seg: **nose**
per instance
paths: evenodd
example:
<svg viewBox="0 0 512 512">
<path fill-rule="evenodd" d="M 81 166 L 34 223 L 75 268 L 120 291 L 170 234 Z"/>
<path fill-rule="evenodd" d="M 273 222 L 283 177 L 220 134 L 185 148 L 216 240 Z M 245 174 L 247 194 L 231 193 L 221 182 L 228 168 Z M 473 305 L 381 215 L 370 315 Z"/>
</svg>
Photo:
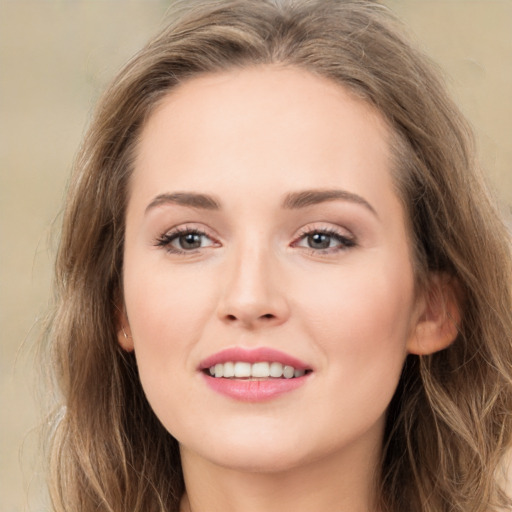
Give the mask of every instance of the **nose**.
<svg viewBox="0 0 512 512">
<path fill-rule="evenodd" d="M 218 307 L 218 315 L 221 321 L 228 324 L 238 325 L 247 329 L 255 329 L 267 326 L 279 326 L 289 318 L 289 305 L 284 292 L 284 285 L 282 276 L 270 251 L 254 250 L 240 251 L 229 263 L 229 269 L 224 276 L 221 295 Z"/>
</svg>

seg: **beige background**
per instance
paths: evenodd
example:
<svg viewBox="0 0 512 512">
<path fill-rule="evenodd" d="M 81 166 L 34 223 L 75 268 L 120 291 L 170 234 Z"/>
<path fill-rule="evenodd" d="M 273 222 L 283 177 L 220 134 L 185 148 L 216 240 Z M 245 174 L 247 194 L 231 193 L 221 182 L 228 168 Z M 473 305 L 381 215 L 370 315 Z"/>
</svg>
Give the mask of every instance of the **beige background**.
<svg viewBox="0 0 512 512">
<path fill-rule="evenodd" d="M 37 427 L 41 420 L 34 380 L 35 346 L 40 319 L 47 305 L 60 208 L 70 164 L 98 94 L 119 67 L 160 25 L 167 1 L 40 1 L 0 0 L 0 351 L 0 512 L 47 510 L 37 455 Z M 476 129 L 482 159 L 504 209 L 508 211 L 512 200 L 512 0 L 388 0 L 388 4 L 399 14 L 419 42 L 440 64 L 448 76 L 449 86 Z"/>
</svg>

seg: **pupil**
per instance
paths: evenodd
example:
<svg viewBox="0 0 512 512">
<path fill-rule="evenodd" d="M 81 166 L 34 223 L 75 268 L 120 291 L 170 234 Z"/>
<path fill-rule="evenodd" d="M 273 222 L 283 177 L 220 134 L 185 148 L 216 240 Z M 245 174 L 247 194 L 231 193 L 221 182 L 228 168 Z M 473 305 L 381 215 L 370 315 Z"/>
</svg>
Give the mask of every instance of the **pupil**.
<svg viewBox="0 0 512 512">
<path fill-rule="evenodd" d="M 180 244 L 183 249 L 192 249 L 199 248 L 201 245 L 201 236 L 197 234 L 193 233 L 189 233 L 180 237 Z"/>
<path fill-rule="evenodd" d="M 308 243 L 311 248 L 322 249 L 328 248 L 330 245 L 330 236 L 325 234 L 320 233 L 316 233 L 309 236 L 308 239 Z"/>
</svg>

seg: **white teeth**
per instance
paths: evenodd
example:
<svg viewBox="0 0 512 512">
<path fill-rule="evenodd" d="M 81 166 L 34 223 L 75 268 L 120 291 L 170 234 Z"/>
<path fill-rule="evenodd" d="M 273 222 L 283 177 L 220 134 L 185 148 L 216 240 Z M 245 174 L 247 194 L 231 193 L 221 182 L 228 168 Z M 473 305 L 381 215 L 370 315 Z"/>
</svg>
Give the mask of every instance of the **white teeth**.
<svg viewBox="0 0 512 512">
<path fill-rule="evenodd" d="M 251 370 L 252 368 L 250 363 L 244 362 L 236 362 L 234 365 L 234 369 L 235 377 L 239 378 L 250 377 L 251 375 Z"/>
<path fill-rule="evenodd" d="M 209 368 L 210 375 L 219 378 L 223 377 L 228 378 L 281 378 L 283 377 L 287 379 L 301 377 L 305 375 L 306 371 L 302 369 L 296 369 L 291 366 L 282 364 L 278 362 L 258 362 L 253 364 L 246 362 L 227 362 L 225 363 L 219 363 Z"/>
<path fill-rule="evenodd" d="M 270 376 L 273 377 L 278 378 L 282 377 L 283 371 L 283 365 L 280 363 L 276 362 L 272 362 L 270 365 Z"/>
<path fill-rule="evenodd" d="M 223 376 L 226 378 L 234 377 L 235 375 L 235 367 L 233 362 L 226 362 L 228 363 L 224 363 L 224 367 Z"/>
<path fill-rule="evenodd" d="M 295 369 L 291 366 L 289 366 L 285 365 L 283 369 L 283 376 L 288 379 L 293 377 Z"/>
<path fill-rule="evenodd" d="M 270 367 L 269 363 L 265 362 L 259 362 L 253 364 L 251 370 L 251 377 L 268 378 L 270 375 Z"/>
</svg>

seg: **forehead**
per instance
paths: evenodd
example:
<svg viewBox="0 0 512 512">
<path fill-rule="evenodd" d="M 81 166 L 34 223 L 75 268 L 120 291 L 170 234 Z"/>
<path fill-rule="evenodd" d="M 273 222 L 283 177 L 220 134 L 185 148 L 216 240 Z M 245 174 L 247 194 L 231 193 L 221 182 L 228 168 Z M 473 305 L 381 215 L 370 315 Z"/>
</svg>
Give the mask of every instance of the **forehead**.
<svg viewBox="0 0 512 512">
<path fill-rule="evenodd" d="M 289 189 L 293 179 L 297 188 L 337 187 L 341 185 L 356 193 L 377 191 L 384 185 L 392 188 L 389 169 L 390 165 L 389 128 L 376 110 L 338 84 L 300 69 L 268 66 L 210 74 L 186 81 L 163 98 L 148 120 L 142 132 L 137 151 L 133 180 L 138 189 L 151 187 L 151 181 L 170 180 L 175 189 L 202 189 L 226 182 L 235 183 L 240 191 L 244 189 L 269 193 L 269 182 L 274 190 Z M 155 189 L 151 193 L 163 192 Z"/>
</svg>

